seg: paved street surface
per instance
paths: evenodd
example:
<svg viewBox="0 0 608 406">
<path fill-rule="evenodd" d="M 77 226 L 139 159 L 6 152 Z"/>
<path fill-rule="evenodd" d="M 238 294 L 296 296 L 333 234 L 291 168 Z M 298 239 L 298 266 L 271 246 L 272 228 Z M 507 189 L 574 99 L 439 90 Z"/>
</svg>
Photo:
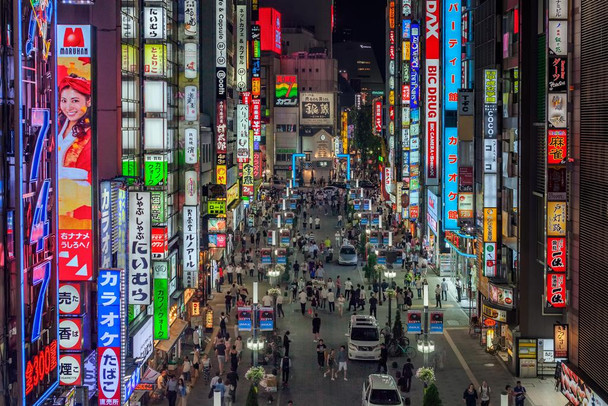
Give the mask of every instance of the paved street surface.
<svg viewBox="0 0 608 406">
<path fill-rule="evenodd" d="M 478 338 L 471 338 L 468 333 L 468 315 L 455 300 L 455 290 L 450 292 L 449 300 L 443 304 L 445 331 L 444 335 L 433 335 L 437 351 L 429 356 L 428 365 L 436 367 L 437 386 L 444 405 L 461 405 L 463 392 L 471 381 L 478 388 L 483 379 L 489 383 L 493 394 L 492 405 L 500 405 L 499 394 L 507 384 L 515 385 L 516 380 L 497 357 L 486 353 L 478 344 Z M 376 363 L 348 361 L 348 381 L 344 381 L 341 374 L 334 382 L 328 377 L 324 378 L 316 363 L 316 345 L 313 341 L 311 316 L 302 316 L 298 302 L 284 304 L 285 318 L 278 318 L 277 325 L 281 335 L 290 329 L 292 342 L 290 350 L 293 365 L 288 389 L 280 389 L 273 396 L 271 404 L 283 406 L 291 399 L 296 406 L 305 405 L 361 405 L 362 385 L 367 375 L 376 371 Z M 321 325 L 321 335 L 328 347 L 337 349 L 348 342 L 345 335 L 350 313 L 345 311 L 343 318 L 320 309 Z M 566 399 L 560 394 L 553 392 L 553 380 L 522 380 L 528 391 L 527 405 L 543 406 L 566 405 Z M 325 278 L 341 276 L 342 284 L 349 277 L 355 284 L 364 282 L 360 266 L 339 266 L 336 262 L 338 253 L 336 248 L 333 263 L 325 267 Z M 251 364 L 251 352 L 245 348 L 238 370 L 240 378 L 235 405 L 244 405 L 250 384 L 243 376 Z M 193 386 L 187 401 L 189 405 L 212 405 L 212 400 L 208 399 L 209 387 L 199 379 Z M 321 230 L 315 230 L 315 236 L 321 240 L 328 236 L 334 245 L 336 217 L 326 216 L 320 209 L 318 213 L 322 220 Z M 403 395 L 410 398 L 412 405 L 422 405 L 422 383 L 414 377 L 411 392 Z M 378 322 L 382 327 L 388 318 L 388 303 L 384 302 L 378 309 Z M 223 294 L 216 294 L 212 302 L 217 314 L 224 309 Z M 397 362 L 400 371 L 405 358 L 389 358 L 389 373 L 394 376 L 396 371 L 391 365 L 393 361 Z M 212 377 L 217 369 L 217 360 L 213 355 L 213 350 L 210 345 L 206 348 L 212 356 L 213 362 Z M 423 355 L 419 353 L 413 361 L 416 368 L 423 365 Z M 417 298 L 414 288 L 413 308 L 422 308 L 422 300 Z M 439 278 L 429 273 L 429 283 L 432 287 L 439 282 Z M 269 286 L 267 281 L 260 284 L 260 299 Z M 245 283 L 251 294 L 253 278 L 245 276 Z M 404 272 L 400 270 L 395 282 L 402 287 Z M 261 395 L 260 404 L 268 404 L 267 395 Z M 241 334 L 245 342 L 250 333 L 245 332 Z M 303 256 L 298 254 L 299 263 L 303 264 Z M 402 313 L 402 321 L 405 325 L 406 313 Z M 410 335 L 411 342 L 415 345 L 415 337 Z M 232 335 L 233 327 L 229 324 L 228 330 Z M 265 368 L 269 372 L 273 369 L 269 366 Z M 233 310 L 231 325 L 235 315 Z M 395 310 L 393 301 L 393 320 Z"/>
</svg>

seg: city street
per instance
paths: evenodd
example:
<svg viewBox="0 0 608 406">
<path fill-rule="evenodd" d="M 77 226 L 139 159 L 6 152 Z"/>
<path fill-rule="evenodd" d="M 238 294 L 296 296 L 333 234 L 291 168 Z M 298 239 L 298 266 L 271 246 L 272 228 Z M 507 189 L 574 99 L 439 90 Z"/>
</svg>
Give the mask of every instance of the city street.
<svg viewBox="0 0 608 406">
<path fill-rule="evenodd" d="M 456 294 L 454 290 L 449 292 L 449 300 L 443 303 L 445 334 L 432 336 L 436 345 L 436 352 L 429 355 L 428 366 L 434 366 L 440 395 L 445 405 L 461 404 L 463 392 L 471 381 L 477 388 L 485 379 L 492 389 L 496 403 L 506 384 L 514 385 L 516 380 L 498 358 L 485 352 L 478 342 L 478 338 L 469 337 L 467 309 L 462 309 L 455 299 Z M 286 405 L 289 400 L 294 400 L 294 405 L 336 405 L 345 403 L 360 404 L 362 397 L 362 385 L 368 374 L 376 372 L 377 362 L 348 361 L 348 381 L 344 381 L 341 374 L 335 382 L 324 376 L 316 361 L 316 344 L 313 339 L 310 315 L 302 316 L 297 299 L 295 303 L 285 302 L 284 307 L 286 317 L 277 319 L 277 326 L 281 335 L 289 329 L 292 342 L 290 352 L 293 364 L 288 387 L 272 394 L 274 405 Z M 329 349 L 347 345 L 346 333 L 351 312 L 346 312 L 346 305 L 344 315 L 341 319 L 338 314 L 320 309 L 321 335 Z M 563 396 L 553 391 L 552 382 L 536 380 L 522 380 L 528 387 L 528 404 L 538 406 L 563 404 Z M 364 281 L 360 266 L 341 266 L 337 264 L 337 253 L 333 263 L 325 267 L 325 278 L 335 278 L 339 275 L 343 283 L 349 277 L 355 285 Z M 251 353 L 246 348 L 238 371 L 240 379 L 237 391 L 237 405 L 244 405 L 250 383 L 243 377 L 251 364 Z M 209 387 L 198 380 L 187 399 L 190 404 L 212 405 L 212 400 L 208 399 Z M 337 219 L 333 216 L 327 216 L 320 210 L 316 212 L 322 218 L 321 230 L 315 230 L 315 235 L 333 240 Z M 410 398 L 412 405 L 422 405 L 423 384 L 414 377 L 411 392 L 402 394 Z M 389 358 L 389 373 L 394 376 L 396 371 L 401 369 L 405 361 L 405 357 Z M 388 301 L 378 307 L 378 322 L 381 327 L 388 319 Z M 216 295 L 212 302 L 216 304 L 216 316 L 223 307 L 223 295 Z M 418 354 L 412 361 L 416 368 L 423 366 L 423 354 Z M 399 286 L 403 285 L 404 270 L 399 269 L 395 280 Z M 429 285 L 434 286 L 441 279 L 429 271 Z M 413 309 L 422 309 L 422 300 L 414 296 Z M 270 285 L 265 282 L 260 284 L 260 298 Z M 270 395 L 261 393 L 260 404 L 265 404 Z M 246 276 L 246 287 L 251 291 L 253 279 Z M 235 312 L 233 312 L 228 331 L 232 332 Z M 401 318 L 405 326 L 407 313 L 402 311 Z M 213 377 L 218 360 L 213 356 Z M 538 387 L 535 403 L 532 386 Z M 415 345 L 415 335 L 409 335 L 411 343 Z M 298 253 L 298 261 L 302 264 L 303 256 Z M 250 333 L 246 331 L 243 335 L 244 342 Z M 397 363 L 398 369 L 391 368 L 393 361 Z M 266 372 L 270 374 L 272 367 L 266 366 Z M 395 312 L 395 302 L 393 301 L 393 321 Z M 367 306 L 364 312 L 359 313 L 370 313 Z M 213 353 L 209 345 L 208 350 Z"/>
</svg>

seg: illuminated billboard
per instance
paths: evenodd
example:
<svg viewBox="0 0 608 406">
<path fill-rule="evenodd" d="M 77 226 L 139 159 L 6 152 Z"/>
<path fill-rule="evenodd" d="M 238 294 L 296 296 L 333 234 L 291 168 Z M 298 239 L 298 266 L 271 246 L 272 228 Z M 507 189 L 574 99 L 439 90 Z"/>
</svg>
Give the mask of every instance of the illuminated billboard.
<svg viewBox="0 0 608 406">
<path fill-rule="evenodd" d="M 92 183 L 92 149 L 94 144 L 92 114 L 93 109 L 91 59 L 91 27 L 83 25 L 58 25 L 57 30 L 57 82 L 58 100 L 57 127 L 59 131 L 57 136 L 58 172 L 59 177 L 58 186 L 59 279 L 67 281 L 90 280 L 93 274 Z"/>
<path fill-rule="evenodd" d="M 298 103 L 298 92 L 297 75 L 276 75 L 275 98 L 275 106 L 282 107 L 296 107 Z"/>
<path fill-rule="evenodd" d="M 439 0 L 426 0 L 426 27 L 425 66 L 426 70 L 425 75 L 426 84 L 425 88 L 426 126 L 426 180 L 428 185 L 437 185 L 439 178 L 438 172 L 439 130 L 440 79 L 439 74 L 440 41 L 439 34 L 439 15 L 440 13 Z"/>
<path fill-rule="evenodd" d="M 301 93 L 300 110 L 300 125 L 333 125 L 334 119 L 334 93 Z"/>
<path fill-rule="evenodd" d="M 259 18 L 258 22 L 261 29 L 261 51 L 271 51 L 281 55 L 281 15 L 276 9 L 263 7 L 259 9 Z"/>
</svg>

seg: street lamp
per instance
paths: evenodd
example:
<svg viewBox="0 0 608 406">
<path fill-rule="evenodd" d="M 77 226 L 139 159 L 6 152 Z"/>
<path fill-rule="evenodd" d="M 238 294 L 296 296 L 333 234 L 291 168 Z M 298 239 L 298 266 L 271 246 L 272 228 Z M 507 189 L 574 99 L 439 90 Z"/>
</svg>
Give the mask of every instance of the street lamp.
<svg viewBox="0 0 608 406">
<path fill-rule="evenodd" d="M 258 361 L 258 352 L 264 348 L 265 343 L 263 338 L 258 338 L 258 310 L 259 312 L 258 303 L 258 282 L 253 282 L 253 321 L 252 325 L 253 337 L 248 338 L 246 344 L 248 349 L 252 350 L 252 365 L 257 367 Z"/>
<path fill-rule="evenodd" d="M 388 318 L 389 328 L 392 324 L 392 296 L 393 296 L 395 292 L 393 288 L 392 287 L 392 282 L 393 280 L 396 276 L 396 271 L 389 269 L 385 268 L 384 273 L 384 277 L 389 279 L 390 281 L 390 286 L 388 290 L 387 288 L 387 294 L 389 301 L 388 314 Z"/>
<path fill-rule="evenodd" d="M 423 353 L 424 359 L 424 366 L 428 365 L 428 355 L 435 351 L 435 346 L 434 341 L 428 340 L 429 322 L 429 290 L 428 283 L 423 283 L 423 295 L 424 317 L 423 337 L 417 341 L 417 350 Z"/>
</svg>

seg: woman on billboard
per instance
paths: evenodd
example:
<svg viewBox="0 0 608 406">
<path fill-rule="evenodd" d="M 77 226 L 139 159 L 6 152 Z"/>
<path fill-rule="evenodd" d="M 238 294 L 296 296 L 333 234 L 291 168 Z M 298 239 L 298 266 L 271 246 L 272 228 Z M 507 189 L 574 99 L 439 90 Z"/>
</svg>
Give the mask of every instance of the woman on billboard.
<svg viewBox="0 0 608 406">
<path fill-rule="evenodd" d="M 60 131 L 57 140 L 59 169 L 61 210 L 60 217 L 61 228 L 72 229 L 86 229 L 91 227 L 91 119 L 91 81 L 72 73 L 64 77 L 59 84 L 59 107 L 58 122 Z M 80 214 L 79 209 L 84 210 Z"/>
</svg>

